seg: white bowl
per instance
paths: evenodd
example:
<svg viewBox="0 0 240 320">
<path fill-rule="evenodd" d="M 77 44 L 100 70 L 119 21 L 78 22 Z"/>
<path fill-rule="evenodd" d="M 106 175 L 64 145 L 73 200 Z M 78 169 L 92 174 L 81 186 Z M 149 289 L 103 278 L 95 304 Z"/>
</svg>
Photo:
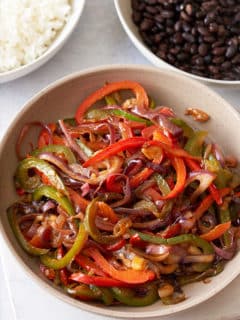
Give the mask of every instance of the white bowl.
<svg viewBox="0 0 240 320">
<path fill-rule="evenodd" d="M 114 0 L 117 13 L 121 23 L 125 31 L 133 43 L 140 52 L 152 63 L 156 66 L 162 68 L 166 68 L 174 70 L 184 75 L 189 76 L 195 79 L 206 82 L 225 85 L 240 85 L 240 80 L 234 81 L 223 80 L 219 80 L 211 79 L 206 77 L 202 77 L 183 71 L 168 63 L 163 60 L 153 53 L 145 44 L 142 39 L 136 26 L 133 22 L 131 17 L 132 11 L 131 4 L 131 0 Z"/>
<path fill-rule="evenodd" d="M 13 177 L 18 162 L 15 152 L 15 146 L 18 135 L 23 125 L 31 121 L 40 121 L 51 122 L 59 119 L 72 117 L 81 101 L 88 95 L 108 81 L 132 80 L 140 82 L 153 99 L 160 104 L 173 107 L 180 118 L 187 119 L 184 113 L 185 107 L 195 106 L 208 112 L 212 119 L 205 124 L 194 123 L 195 127 L 201 128 L 208 131 L 212 139 L 221 145 L 227 154 L 235 155 L 240 160 L 240 149 L 236 143 L 236 137 L 240 136 L 240 114 L 217 94 L 200 83 L 180 74 L 149 67 L 124 65 L 120 66 L 102 67 L 83 71 L 67 76 L 52 84 L 33 97 L 17 115 L 5 135 L 0 146 L 0 166 L 1 170 L 0 189 L 0 230 L 11 253 L 29 276 L 29 278 L 40 285 L 49 293 L 76 307 L 107 316 L 128 318 L 146 318 L 167 315 L 187 309 L 207 300 L 228 285 L 240 272 L 240 252 L 230 261 L 226 265 L 224 271 L 212 279 L 207 285 L 202 282 L 192 284 L 184 287 L 187 299 L 179 304 L 166 306 L 162 305 L 160 301 L 150 306 L 145 307 L 107 306 L 78 301 L 65 294 L 61 289 L 56 287 L 44 278 L 39 269 L 39 262 L 26 254 L 19 245 L 13 234 L 8 222 L 5 209 L 17 199 L 13 181 Z"/>
<path fill-rule="evenodd" d="M 47 50 L 39 57 L 35 60 L 30 63 L 9 71 L 0 73 L 0 83 L 8 82 L 24 76 L 30 73 L 38 68 L 48 61 L 51 58 L 59 51 L 70 36 L 75 28 L 79 20 L 83 10 L 85 2 L 85 0 L 71 0 L 71 11 L 67 22 L 63 28 L 59 33 Z"/>
</svg>

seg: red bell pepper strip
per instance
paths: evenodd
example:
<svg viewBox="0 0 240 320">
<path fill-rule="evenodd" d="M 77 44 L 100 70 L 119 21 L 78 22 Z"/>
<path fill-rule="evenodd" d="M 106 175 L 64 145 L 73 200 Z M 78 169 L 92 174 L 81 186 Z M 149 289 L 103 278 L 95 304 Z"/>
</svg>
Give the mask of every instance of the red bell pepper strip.
<svg viewBox="0 0 240 320">
<path fill-rule="evenodd" d="M 172 164 L 176 172 L 176 183 L 173 189 L 167 195 L 163 196 L 161 196 L 160 200 L 165 200 L 174 198 L 185 189 L 186 176 L 187 174 L 185 165 L 184 161 L 180 158 L 175 157 L 175 158 L 172 159 Z"/>
<path fill-rule="evenodd" d="M 202 215 L 206 212 L 213 203 L 214 201 L 213 197 L 210 193 L 210 195 L 206 196 L 202 201 L 198 207 L 193 213 L 193 217 L 194 216 L 196 220 L 200 219 Z M 230 193 L 232 189 L 230 188 L 223 188 L 225 189 L 220 189 L 219 192 L 220 196 L 223 197 Z"/>
<path fill-rule="evenodd" d="M 102 270 L 113 278 L 126 283 L 133 284 L 137 284 L 144 283 L 148 281 L 152 280 L 156 277 L 155 276 L 154 272 L 150 270 L 145 270 L 141 271 L 132 269 L 124 270 L 118 270 L 111 265 L 101 254 L 97 249 L 93 248 L 90 248 L 85 250 L 90 257 L 94 259 L 96 263 Z"/>
<path fill-rule="evenodd" d="M 171 238 L 179 234 L 180 234 L 181 230 L 181 225 L 180 223 L 176 223 L 174 224 L 173 224 L 167 227 L 161 234 L 162 237 L 166 239 L 169 238 Z"/>
<path fill-rule="evenodd" d="M 173 156 L 178 157 L 189 159 L 193 159 L 199 161 L 202 159 L 199 157 L 190 155 L 190 154 L 183 149 L 176 146 L 174 146 L 174 147 L 160 141 L 156 140 L 151 140 L 146 143 L 146 146 L 151 145 L 159 146 L 160 147 L 166 152 Z"/>
<path fill-rule="evenodd" d="M 150 168 L 145 168 L 140 172 L 138 173 L 134 176 L 130 178 L 130 186 L 133 188 L 135 188 L 141 184 L 151 176 L 154 171 Z"/>
<path fill-rule="evenodd" d="M 106 187 L 107 191 L 111 192 L 122 193 L 123 189 L 123 185 L 121 181 L 116 181 L 119 176 L 118 174 L 111 174 L 107 177 L 106 182 Z"/>
<path fill-rule="evenodd" d="M 70 277 L 70 279 L 75 281 L 81 283 L 99 286 L 100 287 L 126 287 L 130 286 L 126 283 L 109 277 L 104 276 L 94 276 L 85 274 L 81 272 L 76 272 L 78 273 L 73 273 Z"/>
<path fill-rule="evenodd" d="M 129 243 L 133 246 L 135 246 L 141 248 L 145 248 L 148 243 L 142 240 L 137 233 L 133 235 L 132 235 L 129 240 Z"/>
<path fill-rule="evenodd" d="M 75 258 L 75 260 L 79 266 L 80 266 L 85 270 L 99 276 L 106 276 L 106 274 L 97 266 L 95 262 L 94 262 L 86 256 L 84 255 L 78 254 Z"/>
<path fill-rule="evenodd" d="M 213 198 L 218 205 L 221 205 L 222 203 L 222 198 L 219 192 L 219 191 L 214 184 L 213 182 L 209 187 L 209 190 Z M 185 161 L 191 170 L 193 170 L 197 171 L 201 170 L 201 169 L 200 165 L 193 160 L 191 159 L 186 158 Z"/>
<path fill-rule="evenodd" d="M 98 215 L 102 216 L 106 218 L 106 217 L 113 223 L 117 223 L 119 220 L 118 216 L 116 214 L 112 208 L 107 204 L 105 202 L 99 201 L 97 203 L 99 210 Z"/>
<path fill-rule="evenodd" d="M 216 226 L 211 230 L 207 233 L 200 235 L 201 238 L 208 241 L 212 241 L 222 236 L 231 226 L 231 221 L 230 221 L 223 223 Z"/>
<path fill-rule="evenodd" d="M 76 205 L 74 206 L 78 206 L 81 210 L 81 211 L 85 212 L 86 209 L 89 203 L 89 201 L 84 198 L 83 197 L 79 195 L 79 193 L 69 187 L 67 187 L 67 190 L 69 194 L 71 201 Z"/>
<path fill-rule="evenodd" d="M 124 245 L 125 247 L 126 241 L 125 239 L 121 239 L 117 242 L 109 245 L 104 245 L 104 244 L 102 245 L 104 248 L 105 249 L 108 251 L 115 251 L 120 250 Z"/>
<path fill-rule="evenodd" d="M 148 107 L 149 103 L 148 97 L 146 92 L 144 88 L 138 83 L 133 81 L 129 81 L 125 81 L 115 82 L 107 84 L 88 96 L 79 106 L 76 113 L 75 117 L 77 122 L 81 124 L 82 118 L 83 118 L 85 113 L 93 104 L 102 99 L 106 96 L 114 92 L 121 90 L 132 90 L 136 96 L 136 104 L 140 106 L 147 107 Z"/>
<path fill-rule="evenodd" d="M 59 270 L 59 274 L 60 280 L 64 286 L 67 286 L 69 283 L 67 271 L 67 269 L 65 268 Z M 63 248 L 61 245 L 59 248 L 58 246 L 57 253 L 57 257 L 58 259 L 62 259 L 64 255 Z"/>
<path fill-rule="evenodd" d="M 117 142 L 108 146 L 97 153 L 87 160 L 83 165 L 83 167 L 87 167 L 92 165 L 98 162 L 108 158 L 111 156 L 115 155 L 118 153 L 131 148 L 137 148 L 142 146 L 146 141 L 146 139 L 141 137 L 134 137 L 132 138 L 125 139 Z"/>
</svg>

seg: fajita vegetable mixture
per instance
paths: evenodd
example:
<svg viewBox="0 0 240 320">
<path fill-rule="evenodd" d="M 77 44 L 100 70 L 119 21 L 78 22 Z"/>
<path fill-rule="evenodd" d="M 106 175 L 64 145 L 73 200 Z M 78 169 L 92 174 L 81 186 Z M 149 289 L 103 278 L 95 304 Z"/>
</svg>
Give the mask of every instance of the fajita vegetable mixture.
<svg viewBox="0 0 240 320">
<path fill-rule="evenodd" d="M 207 132 L 195 130 L 184 121 L 176 116 L 172 108 L 156 105 L 139 83 L 130 80 L 106 84 L 81 102 L 74 118 L 47 124 L 36 122 L 26 124 L 19 135 L 16 150 L 20 160 L 15 175 L 16 190 L 20 197 L 7 211 L 12 230 L 24 250 L 31 255 L 39 257 L 40 269 L 44 276 L 75 298 L 86 301 L 96 301 L 108 305 L 147 306 L 160 299 L 164 305 L 182 302 L 185 298 L 182 288 L 185 284 L 202 280 L 207 281 L 222 271 L 226 262 L 232 259 L 237 250 L 237 242 L 240 232 L 240 179 L 236 171 L 237 161 L 233 157 L 225 156 L 218 145 L 209 141 Z M 29 131 L 34 126 L 40 127 L 38 146 L 32 147 L 30 152 L 24 154 L 21 149 Z M 191 108 L 185 112 L 199 121 L 208 121 L 208 115 L 200 110 Z M 126 89 L 129 95 L 125 99 Z M 101 101 L 101 107 L 95 105 Z"/>
</svg>

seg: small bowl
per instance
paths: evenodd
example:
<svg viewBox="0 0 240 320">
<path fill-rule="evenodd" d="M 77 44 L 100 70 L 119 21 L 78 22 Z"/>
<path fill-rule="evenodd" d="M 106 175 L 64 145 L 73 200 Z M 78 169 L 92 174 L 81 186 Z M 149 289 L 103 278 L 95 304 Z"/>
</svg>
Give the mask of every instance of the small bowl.
<svg viewBox="0 0 240 320">
<path fill-rule="evenodd" d="M 240 80 L 233 81 L 227 80 L 217 80 L 199 76 L 183 71 L 172 65 L 166 62 L 153 53 L 146 45 L 142 39 L 136 26 L 133 22 L 131 17 L 132 11 L 131 4 L 131 0 L 114 0 L 117 13 L 121 23 L 125 31 L 133 43 L 140 52 L 152 63 L 157 67 L 170 69 L 182 74 L 183 75 L 189 76 L 195 79 L 206 82 L 211 83 L 225 85 L 240 85 Z"/>
<path fill-rule="evenodd" d="M 12 70 L 4 72 L 0 72 L 0 83 L 3 83 L 11 81 L 24 76 L 30 73 L 40 67 L 50 59 L 59 51 L 70 36 L 75 28 L 80 18 L 85 4 L 85 0 L 71 0 L 71 12 L 69 18 L 67 22 L 49 47 L 43 54 L 33 61 L 27 64 Z"/>
<path fill-rule="evenodd" d="M 220 144 L 228 155 L 234 155 L 240 160 L 240 149 L 236 144 L 236 137 L 240 136 L 240 114 L 218 95 L 200 83 L 180 74 L 149 67 L 124 65 L 120 66 L 102 67 L 79 72 L 65 77 L 47 87 L 29 101 L 17 115 L 5 135 L 0 146 L 0 166 L 1 170 L 0 189 L 0 230 L 11 253 L 29 276 L 29 278 L 41 286 L 49 293 L 76 307 L 105 316 L 120 317 L 129 319 L 154 317 L 172 314 L 192 307 L 207 300 L 228 285 L 240 272 L 240 252 L 230 261 L 226 265 L 224 271 L 214 278 L 207 285 L 201 282 L 188 285 L 184 287 L 187 299 L 179 304 L 166 306 L 159 301 L 152 305 L 145 307 L 107 306 L 75 300 L 46 280 L 40 272 L 37 260 L 30 257 L 22 250 L 15 238 L 9 225 L 6 214 L 6 208 L 17 199 L 13 181 L 13 177 L 18 162 L 15 152 L 16 140 L 21 128 L 27 123 L 36 120 L 40 121 L 51 122 L 59 119 L 72 117 L 81 101 L 88 95 L 108 81 L 132 80 L 140 82 L 153 99 L 160 104 L 173 107 L 179 117 L 191 120 L 184 115 L 185 107 L 197 107 L 206 111 L 212 119 L 204 124 L 194 123 L 194 127 L 209 131 L 211 139 Z"/>
</svg>

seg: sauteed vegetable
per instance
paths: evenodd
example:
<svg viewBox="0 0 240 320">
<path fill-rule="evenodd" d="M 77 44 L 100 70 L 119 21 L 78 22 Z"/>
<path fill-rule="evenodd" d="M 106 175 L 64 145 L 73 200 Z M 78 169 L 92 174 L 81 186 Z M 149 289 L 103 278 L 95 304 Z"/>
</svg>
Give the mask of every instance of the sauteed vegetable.
<svg viewBox="0 0 240 320">
<path fill-rule="evenodd" d="M 160 299 L 165 304 L 173 304 L 183 301 L 185 297 L 182 285 L 206 279 L 222 271 L 227 260 L 231 260 L 236 252 L 239 235 L 240 212 L 239 201 L 240 190 L 236 159 L 224 155 L 219 146 L 209 141 L 207 132 L 196 130 L 177 116 L 171 108 L 164 106 L 157 106 L 140 84 L 132 80 L 106 84 L 82 101 L 76 112 L 75 118 L 60 120 L 55 123 L 44 124 L 40 122 L 27 123 L 19 135 L 16 150 L 20 159 L 15 175 L 16 190 L 20 198 L 8 208 L 8 217 L 13 231 L 23 249 L 32 256 L 38 256 L 40 269 L 44 275 L 74 298 L 86 301 L 98 301 L 107 305 L 122 304 L 133 306 L 147 306 Z M 38 144 L 25 154 L 22 150 L 22 144 L 32 126 L 39 126 Z M 194 109 L 194 119 L 201 118 L 201 110 Z"/>
</svg>

